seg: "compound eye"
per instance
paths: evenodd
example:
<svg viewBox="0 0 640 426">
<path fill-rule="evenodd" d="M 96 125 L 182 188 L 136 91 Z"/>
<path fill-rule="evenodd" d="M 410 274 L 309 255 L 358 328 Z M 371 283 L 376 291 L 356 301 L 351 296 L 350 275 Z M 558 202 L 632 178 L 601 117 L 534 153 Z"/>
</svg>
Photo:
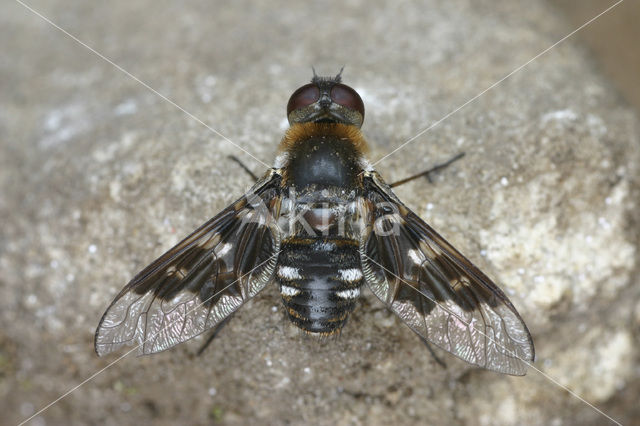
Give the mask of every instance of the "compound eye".
<svg viewBox="0 0 640 426">
<path fill-rule="evenodd" d="M 332 101 L 344 107 L 357 111 L 364 119 L 364 105 L 362 100 L 358 93 L 349 86 L 339 83 L 333 86 L 330 93 Z"/>
<path fill-rule="evenodd" d="M 320 96 L 320 91 L 316 84 L 310 83 L 299 88 L 292 94 L 289 100 L 287 107 L 287 116 L 293 111 L 297 109 L 305 107 L 314 103 L 318 101 Z"/>
</svg>

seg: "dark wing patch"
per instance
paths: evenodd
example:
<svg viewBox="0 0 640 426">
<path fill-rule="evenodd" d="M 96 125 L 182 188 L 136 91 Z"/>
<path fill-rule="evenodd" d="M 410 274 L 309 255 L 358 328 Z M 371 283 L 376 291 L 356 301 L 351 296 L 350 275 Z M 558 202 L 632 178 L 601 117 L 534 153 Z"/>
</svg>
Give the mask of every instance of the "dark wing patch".
<svg viewBox="0 0 640 426">
<path fill-rule="evenodd" d="M 148 354 L 161 351 L 193 337 L 218 324 L 261 290 L 271 281 L 279 253 L 280 239 L 271 211 L 276 210 L 279 175 L 273 172 L 258 183 L 244 196 L 218 214 L 143 270 L 119 293 L 103 316 L 95 333 L 95 349 L 98 355 L 104 355 L 126 345 L 139 344 L 139 354 Z"/>
<path fill-rule="evenodd" d="M 416 333 L 445 350 L 472 364 L 495 371 L 515 375 L 525 375 L 528 364 L 534 360 L 534 346 L 527 327 L 505 294 L 482 272 L 416 215 L 402 204 L 376 174 L 365 177 L 369 228 L 360 247 L 365 280 L 373 292 Z"/>
</svg>

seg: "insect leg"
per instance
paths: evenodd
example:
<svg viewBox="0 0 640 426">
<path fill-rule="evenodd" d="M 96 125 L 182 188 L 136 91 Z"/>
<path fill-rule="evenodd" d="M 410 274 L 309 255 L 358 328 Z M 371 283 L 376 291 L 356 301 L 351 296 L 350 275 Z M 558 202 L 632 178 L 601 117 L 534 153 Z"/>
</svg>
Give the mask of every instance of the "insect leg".
<svg viewBox="0 0 640 426">
<path fill-rule="evenodd" d="M 206 341 L 200 348 L 196 354 L 196 356 L 200 356 L 204 351 L 211 343 L 217 336 L 221 330 L 229 321 L 233 316 L 233 314 L 231 314 L 231 315 L 227 317 L 216 326 L 215 327 Z"/>
<path fill-rule="evenodd" d="M 240 160 L 236 157 L 232 155 L 229 155 L 228 158 L 235 162 L 247 173 L 252 177 L 254 181 L 257 181 L 259 178 Z"/>
<path fill-rule="evenodd" d="M 444 168 L 463 157 L 466 153 L 462 152 L 445 162 L 437 165 L 433 167 L 426 171 L 413 175 L 390 184 L 390 187 L 395 187 L 403 184 L 420 177 L 424 176 L 428 179 L 430 183 L 432 183 L 431 174 L 432 173 Z"/>
<path fill-rule="evenodd" d="M 432 347 L 426 339 L 421 336 L 419 336 L 421 340 L 427 348 L 434 359 L 441 367 L 446 369 L 446 365 L 444 361 L 438 357 Z"/>
</svg>

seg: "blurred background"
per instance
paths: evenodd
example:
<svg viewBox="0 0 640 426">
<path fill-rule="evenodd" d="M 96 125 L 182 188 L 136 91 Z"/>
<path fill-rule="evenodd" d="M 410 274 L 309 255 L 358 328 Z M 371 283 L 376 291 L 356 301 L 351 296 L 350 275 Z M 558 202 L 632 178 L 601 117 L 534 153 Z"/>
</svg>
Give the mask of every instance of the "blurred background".
<svg viewBox="0 0 640 426">
<path fill-rule="evenodd" d="M 636 110 L 640 110 L 640 86 L 639 82 L 640 70 L 640 49 L 638 45 L 640 38 L 640 2 L 634 1 L 625 1 L 615 13 L 605 14 L 592 24 L 585 28 L 576 35 L 590 50 L 600 70 L 613 81 L 622 95 Z M 555 6 L 565 15 L 567 27 L 578 27 L 599 13 L 613 2 L 598 0 L 554 0 L 550 2 Z"/>
</svg>

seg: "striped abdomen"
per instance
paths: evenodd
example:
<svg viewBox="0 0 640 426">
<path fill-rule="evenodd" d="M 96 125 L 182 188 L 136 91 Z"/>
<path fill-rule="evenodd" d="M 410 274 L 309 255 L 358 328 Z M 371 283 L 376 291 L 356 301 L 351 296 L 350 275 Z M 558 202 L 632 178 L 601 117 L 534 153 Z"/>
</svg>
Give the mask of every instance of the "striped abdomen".
<svg viewBox="0 0 640 426">
<path fill-rule="evenodd" d="M 283 242 L 275 277 L 280 285 L 283 301 L 292 322 L 301 329 L 313 333 L 330 334 L 339 332 L 345 323 L 349 314 L 354 308 L 363 282 L 358 243 L 349 239 L 309 238 L 311 239 L 293 239 Z"/>
</svg>

